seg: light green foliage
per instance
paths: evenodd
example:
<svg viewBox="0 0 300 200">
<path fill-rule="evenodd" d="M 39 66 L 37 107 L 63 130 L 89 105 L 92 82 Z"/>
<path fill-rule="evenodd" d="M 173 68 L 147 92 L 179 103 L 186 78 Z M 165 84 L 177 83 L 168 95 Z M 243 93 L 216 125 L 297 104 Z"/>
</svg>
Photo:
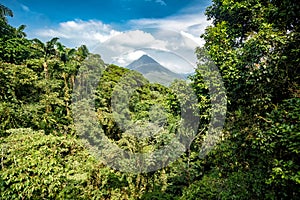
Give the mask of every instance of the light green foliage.
<svg viewBox="0 0 300 200">
<path fill-rule="evenodd" d="M 97 93 L 96 106 L 99 120 L 106 135 L 110 138 L 117 140 L 121 138 L 121 134 L 127 129 L 134 128 L 134 123 L 156 123 L 155 126 L 167 127 L 171 130 L 172 126 L 176 126 L 176 117 L 178 121 L 178 105 L 176 106 L 175 98 L 170 89 L 157 84 L 151 84 L 140 74 L 114 65 L 110 65 L 106 69 L 100 79 Z M 173 134 L 175 130 L 173 127 Z M 117 135 L 112 135 L 113 133 Z"/>
<path fill-rule="evenodd" d="M 1 199 L 27 199 L 72 198 L 83 198 L 87 182 L 95 161 L 87 152 L 79 142 L 79 141 L 69 136 L 60 136 L 46 135 L 41 131 L 36 132 L 29 129 L 11 129 L 7 131 L 11 135 L 5 138 L 0 138 L 1 164 L 1 172 L 0 183 Z"/>
<path fill-rule="evenodd" d="M 24 65 L 19 65 L 4 63 L 0 63 L 0 81 L 1 85 L 0 110 L 1 110 L 0 115 L 1 123 L 0 136 L 2 136 L 6 129 L 22 127 L 30 126 L 30 120 L 31 116 L 26 116 L 26 108 L 25 104 L 36 102 L 38 97 L 37 98 L 36 81 L 38 80 L 38 76 L 32 69 L 28 68 Z"/>
<path fill-rule="evenodd" d="M 66 48 L 58 42 L 58 38 L 54 38 L 45 44 L 36 39 L 30 41 L 25 38 L 19 37 L 14 32 L 0 39 L 1 44 L 0 53 L 0 64 L 1 100 L 0 98 L 1 108 L 1 134 L 4 134 L 5 129 L 23 127 L 31 127 L 35 129 L 44 129 L 47 133 L 54 132 L 59 135 L 62 132 L 70 131 L 71 115 L 70 107 L 72 90 L 77 72 L 81 63 L 89 53 L 86 47 L 82 46 L 77 49 L 70 49 Z M 16 29 L 17 33 L 22 32 L 23 26 Z"/>
<path fill-rule="evenodd" d="M 19 64 L 23 63 L 26 59 L 32 58 L 34 55 L 32 51 L 31 53 L 32 48 L 31 50 L 30 40 L 29 40 L 25 38 L 26 34 L 24 33 L 25 25 L 21 25 L 19 28 L 15 28 L 9 25 L 6 20 L 5 16 L 9 15 L 9 17 L 13 15 L 11 10 L 1 4 L 0 5 L 0 61 L 8 62 L 10 63 Z"/>
<path fill-rule="evenodd" d="M 14 38 L 8 39 L 4 38 L 0 38 L 0 53 L 1 57 L 0 60 L 11 63 L 19 64 L 24 63 L 25 60 L 33 56 L 31 53 L 30 42 L 29 40 L 22 38 Z"/>
</svg>

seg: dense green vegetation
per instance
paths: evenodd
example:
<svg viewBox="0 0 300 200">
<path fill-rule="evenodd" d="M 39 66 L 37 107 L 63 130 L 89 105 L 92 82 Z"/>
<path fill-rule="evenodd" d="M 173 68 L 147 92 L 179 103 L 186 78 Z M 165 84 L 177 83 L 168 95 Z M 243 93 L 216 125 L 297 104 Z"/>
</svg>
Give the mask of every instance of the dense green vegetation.
<svg viewBox="0 0 300 200">
<path fill-rule="evenodd" d="M 26 38 L 23 25 L 17 28 L 8 24 L 7 17 L 12 17 L 14 12 L 0 3 L 0 199 L 300 199 L 300 48 L 299 3 L 295 0 L 268 1 L 264 0 L 213 0 L 211 6 L 207 8 L 206 14 L 213 22 L 202 36 L 206 42 L 204 46 L 196 50 L 199 64 L 196 74 L 191 77 L 190 87 L 183 82 L 175 81 L 170 87 L 149 83 L 142 75 L 137 72 L 103 62 L 100 55 L 91 54 L 84 45 L 74 49 L 66 47 L 56 37 L 45 43 L 36 39 L 30 40 Z M 132 154 L 120 153 L 113 148 L 105 148 L 93 130 L 95 125 L 87 116 L 88 112 L 85 108 L 74 114 L 73 110 L 86 104 L 93 104 L 97 120 L 103 134 L 107 136 L 106 140 L 132 153 L 145 153 L 161 149 L 175 137 L 185 138 L 193 134 L 191 129 L 183 128 L 182 124 L 189 125 L 189 120 L 180 119 L 183 113 L 191 113 L 198 108 L 200 124 L 197 128 L 198 136 L 193 140 L 175 147 L 185 149 L 180 157 L 173 162 L 163 159 L 177 152 L 171 151 L 162 151 L 147 158 L 147 166 L 158 165 L 158 159 L 164 167 L 154 171 L 147 172 L 135 157 L 124 161 L 119 156 L 128 157 Z M 212 67 L 212 60 L 218 69 L 225 85 L 227 98 L 227 111 L 225 125 L 221 131 L 222 139 L 206 157 L 199 156 L 212 114 L 213 95 L 209 89 L 220 90 L 220 85 L 212 80 L 211 87 L 207 87 L 203 72 L 206 76 L 213 75 L 202 70 Z M 142 173 L 125 172 L 110 168 L 109 160 L 121 169 L 130 166 L 128 162 L 136 162 L 135 170 Z M 91 150 L 90 145 L 95 145 L 104 148 L 106 163 L 98 157 L 95 149 Z M 197 95 L 198 102 L 184 102 L 190 88 Z M 93 102 L 85 102 L 84 97 L 91 94 L 95 97 Z M 87 77 L 95 82 L 86 82 Z M 130 91 L 131 95 L 125 95 Z"/>
</svg>

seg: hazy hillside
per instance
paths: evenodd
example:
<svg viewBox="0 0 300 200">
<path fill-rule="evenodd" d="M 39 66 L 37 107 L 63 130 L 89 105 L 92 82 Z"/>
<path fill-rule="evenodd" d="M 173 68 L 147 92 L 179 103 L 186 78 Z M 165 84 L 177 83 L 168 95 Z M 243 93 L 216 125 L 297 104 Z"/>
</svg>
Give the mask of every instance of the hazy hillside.
<svg viewBox="0 0 300 200">
<path fill-rule="evenodd" d="M 169 85 L 173 80 L 178 79 L 185 79 L 185 76 L 171 71 L 160 64 L 152 58 L 147 55 L 142 55 L 139 59 L 134 61 L 126 67 L 126 68 L 137 71 L 143 74 L 150 82 L 155 83 L 159 83 L 165 85 Z"/>
</svg>

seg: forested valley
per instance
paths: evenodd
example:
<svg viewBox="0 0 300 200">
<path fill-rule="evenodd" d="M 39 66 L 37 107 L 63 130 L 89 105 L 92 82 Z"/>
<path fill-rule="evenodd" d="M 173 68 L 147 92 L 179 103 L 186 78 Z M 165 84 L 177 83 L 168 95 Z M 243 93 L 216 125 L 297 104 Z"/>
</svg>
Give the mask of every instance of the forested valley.
<svg viewBox="0 0 300 200">
<path fill-rule="evenodd" d="M 246 199 L 300 199 L 300 18 L 300 3 L 296 0 L 213 0 L 211 5 L 206 10 L 206 15 L 212 22 L 201 36 L 205 41 L 205 45 L 194 50 L 198 60 L 198 67 L 194 75 L 190 75 L 188 85 L 196 95 L 196 103 L 186 102 L 184 109 L 180 106 L 185 99 L 184 92 L 176 93 L 176 91 L 188 91 L 186 83 L 178 80 L 173 82 L 169 87 L 151 83 L 137 72 L 118 66 L 105 63 L 99 55 L 91 53 L 85 45 L 75 48 L 69 48 L 63 45 L 57 37 L 43 43 L 38 39 L 28 39 L 24 31 L 27 26 L 13 27 L 8 22 L 8 18 L 13 16 L 13 11 L 0 3 L 0 199 L 158 199 Z M 186 144 L 187 148 L 177 160 L 169 161 L 165 157 L 177 153 L 171 150 L 147 158 L 148 166 L 154 166 L 157 159 L 161 159 L 163 168 L 145 171 L 138 161 L 134 170 L 140 173 L 114 169 L 97 157 L 97 150 L 88 148 L 89 140 L 96 146 L 103 144 L 93 131 L 94 125 L 80 107 L 89 102 L 79 101 L 85 92 L 94 95 L 95 99 L 92 103 L 102 132 L 110 142 L 130 152 L 141 153 L 159 150 L 177 134 L 187 138 L 191 130 L 182 128 L 181 114 L 198 110 L 199 123 L 195 139 Z M 211 82 L 209 88 L 203 76 L 203 69 L 209 69 L 213 64 L 217 67 L 225 87 L 227 111 L 224 126 L 219 130 L 220 140 L 205 156 L 200 156 L 203 142 L 209 133 L 213 107 L 211 89 L 218 91 L 220 87 L 217 82 Z M 117 158 L 119 153 L 113 148 L 107 148 L 102 146 L 105 158 L 119 168 L 126 169 L 130 164 Z M 133 84 L 136 88 L 129 99 L 121 93 Z M 112 109 L 117 106 L 123 112 L 115 116 Z M 122 116 L 129 116 L 139 127 L 134 126 Z M 83 82 L 88 75 L 93 82 Z M 90 90 L 90 84 L 96 84 L 95 90 Z M 113 98 L 116 91 L 119 95 L 119 99 Z M 158 130 L 152 124 L 162 127 Z M 75 114 L 76 105 L 79 111 Z"/>
</svg>

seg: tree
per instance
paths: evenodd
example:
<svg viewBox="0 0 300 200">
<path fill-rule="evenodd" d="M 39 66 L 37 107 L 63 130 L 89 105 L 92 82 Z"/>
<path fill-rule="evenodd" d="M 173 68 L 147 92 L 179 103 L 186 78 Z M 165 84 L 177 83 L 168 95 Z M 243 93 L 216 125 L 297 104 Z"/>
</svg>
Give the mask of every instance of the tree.
<svg viewBox="0 0 300 200">
<path fill-rule="evenodd" d="M 26 27 L 26 25 L 20 25 L 17 29 L 16 27 L 16 32 L 15 33 L 16 37 L 21 38 L 25 38 L 26 37 L 26 33 L 24 31 Z"/>
<path fill-rule="evenodd" d="M 51 77 L 49 77 L 49 72 L 48 65 L 47 61 L 57 56 L 57 55 L 56 51 L 55 46 L 57 43 L 59 39 L 60 38 L 54 37 L 56 38 L 53 38 L 45 44 L 39 40 L 37 39 L 33 39 L 33 47 L 34 47 L 39 50 L 40 53 L 43 59 L 43 63 L 45 80 L 47 80 Z"/>
<path fill-rule="evenodd" d="M 13 30 L 14 28 L 7 23 L 6 15 L 7 16 L 13 17 L 13 13 L 12 10 L 1 4 L 0 5 L 0 38 L 5 38 L 11 36 L 13 34 Z"/>
<path fill-rule="evenodd" d="M 5 138 L 0 137 L 0 146 L 1 158 L 0 169 L 1 173 L 0 180 L 0 195 L 1 199 L 19 199 L 62 198 L 90 198 L 89 191 L 86 186 L 93 188 L 92 185 L 89 185 L 91 173 L 97 162 L 91 157 L 78 140 L 69 136 L 59 136 L 47 135 L 42 131 L 34 131 L 30 129 L 12 129 L 8 130 L 9 136 Z"/>
<path fill-rule="evenodd" d="M 8 16 L 13 17 L 13 13 L 12 10 L 5 6 L 1 4 L 0 5 L 0 17 L 2 21 L 3 19 L 6 23 L 6 16 Z"/>
<path fill-rule="evenodd" d="M 202 37 L 206 40 L 205 46 L 196 50 L 199 59 L 204 57 L 207 53 L 217 66 L 222 76 L 227 91 L 228 103 L 228 109 L 227 118 L 224 130 L 224 140 L 204 160 L 204 168 L 206 175 L 197 181 L 185 192 L 185 196 L 189 198 L 196 195 L 205 198 L 238 199 L 295 199 L 299 194 L 299 185 L 297 175 L 299 170 L 298 161 L 299 154 L 294 145 L 299 145 L 298 130 L 298 121 L 299 117 L 297 113 L 299 103 L 293 98 L 299 98 L 300 69 L 299 64 L 299 18 L 295 13 L 300 13 L 300 7 L 296 1 L 270 1 L 260 0 L 256 1 L 248 0 L 237 1 L 213 0 L 213 4 L 205 10 L 208 18 L 213 20 L 213 24 L 207 28 Z M 198 70 L 193 80 L 197 83 L 196 91 L 203 92 L 197 85 L 201 84 L 201 75 Z M 206 188 L 210 182 L 212 186 L 212 190 L 208 192 L 201 189 L 194 189 L 199 186 Z M 290 192 L 287 185 L 297 189 Z"/>
<path fill-rule="evenodd" d="M 299 76 L 294 74 L 299 74 L 299 59 L 286 60 L 289 57 L 293 57 L 299 54 L 299 49 L 295 46 L 299 45 L 299 23 L 292 13 L 298 13 L 300 9 L 295 1 L 281 1 L 280 3 L 276 1 L 250 1 L 246 0 L 237 2 L 231 1 L 215 0 L 213 5 L 208 8 L 206 13 L 209 19 L 213 19 L 214 26 L 208 27 L 205 33 L 202 37 L 206 40 L 205 49 L 208 50 L 209 54 L 219 67 L 230 97 L 230 101 L 236 108 L 238 104 L 247 104 L 256 105 L 255 110 L 260 110 L 271 102 L 280 102 L 280 100 L 290 96 L 289 89 L 294 88 L 299 80 Z M 288 5 L 291 9 L 290 11 L 283 9 L 283 5 Z M 284 26 L 279 23 L 283 21 L 287 22 Z"/>
</svg>

